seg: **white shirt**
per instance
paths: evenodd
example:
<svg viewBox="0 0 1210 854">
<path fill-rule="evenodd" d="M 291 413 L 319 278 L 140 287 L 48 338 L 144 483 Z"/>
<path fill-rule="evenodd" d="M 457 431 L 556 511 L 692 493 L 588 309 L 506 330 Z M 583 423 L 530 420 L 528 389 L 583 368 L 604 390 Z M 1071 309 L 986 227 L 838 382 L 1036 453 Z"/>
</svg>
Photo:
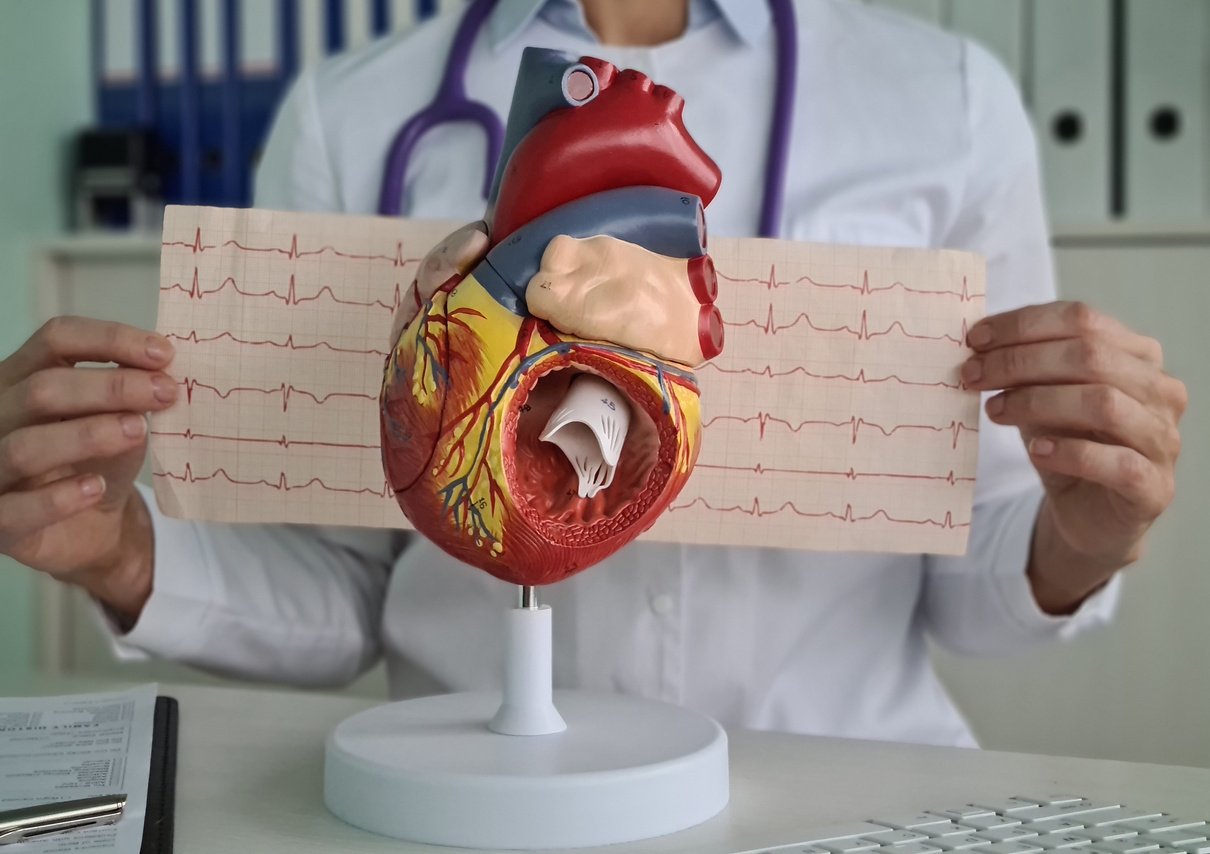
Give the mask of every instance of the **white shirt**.
<svg viewBox="0 0 1210 854">
<path fill-rule="evenodd" d="M 1090 598 L 1072 618 L 1052 618 L 1037 609 L 1024 573 L 1041 491 L 1016 432 L 983 420 L 970 548 L 966 557 L 845 554 L 636 543 L 595 568 L 542 591 L 554 609 L 557 685 L 623 691 L 694 707 L 729 724 L 833 735 L 957 745 L 975 743 L 931 669 L 925 637 L 966 654 L 998 654 L 1069 635 L 1110 615 L 1116 583 Z M 987 52 L 951 34 L 846 0 L 797 0 L 800 67 L 782 236 L 807 241 L 961 247 L 987 256 L 990 312 L 1055 298 L 1033 135 L 1012 81 Z M 217 671 L 310 686 L 342 684 L 386 653 L 393 692 L 481 689 L 499 684 L 500 613 L 515 599 L 515 589 L 444 555 L 427 541 L 393 532 L 205 525 L 154 515 L 156 554 L 154 593 L 124 644 Z M 774 36 L 764 4 L 742 0 L 695 3 L 686 35 L 654 48 L 614 48 L 596 44 L 570 0 L 502 2 L 474 47 L 467 76 L 468 93 L 505 115 L 523 46 L 539 45 L 596 55 L 645 72 L 685 96 L 687 127 L 723 170 L 723 187 L 707 213 L 713 234 L 750 235 L 756 230 L 773 93 Z M 455 13 L 305 72 L 281 108 L 258 175 L 257 202 L 261 207 L 370 213 L 376 209 L 385 151 L 397 128 L 434 93 L 459 16 Z M 482 213 L 483 136 L 477 127 L 446 125 L 424 137 L 412 158 L 404 200 L 407 216 L 477 219 Z"/>
</svg>

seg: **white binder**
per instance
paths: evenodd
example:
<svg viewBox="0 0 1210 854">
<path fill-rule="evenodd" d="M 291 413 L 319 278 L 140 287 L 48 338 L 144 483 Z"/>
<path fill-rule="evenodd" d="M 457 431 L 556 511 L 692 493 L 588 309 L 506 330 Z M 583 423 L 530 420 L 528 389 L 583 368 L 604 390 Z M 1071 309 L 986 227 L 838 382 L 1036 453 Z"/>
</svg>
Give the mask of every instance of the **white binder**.
<svg viewBox="0 0 1210 854">
<path fill-rule="evenodd" d="M 1024 86 L 1023 67 L 1025 52 L 1025 9 L 1023 0 L 950 0 L 945 12 L 946 22 L 950 29 L 971 38 L 986 47 L 1004 63 L 1019 87 Z"/>
<path fill-rule="evenodd" d="M 101 70 L 104 79 L 113 82 L 127 82 L 136 77 L 138 70 L 137 42 L 138 24 L 135 0 L 104 0 L 99 9 L 99 19 L 93 24 L 100 27 L 103 66 Z"/>
<path fill-rule="evenodd" d="M 1210 2 L 1198 0 L 1127 0 L 1126 130 L 1125 137 L 1126 175 L 1125 212 L 1130 221 L 1161 223 L 1199 221 L 1210 213 L 1210 134 L 1207 129 L 1210 108 Z"/>
<path fill-rule="evenodd" d="M 944 5 L 943 0 L 867 0 L 872 5 L 894 9 L 921 18 L 930 22 L 940 24 L 944 17 L 943 13 Z"/>
<path fill-rule="evenodd" d="M 1032 66 L 1029 70 L 1031 107 L 1038 133 L 1050 220 L 1058 229 L 1105 222 L 1110 216 L 1111 136 L 1111 27 L 1110 0 L 1032 0 L 1029 37 L 1032 42 Z"/>
</svg>

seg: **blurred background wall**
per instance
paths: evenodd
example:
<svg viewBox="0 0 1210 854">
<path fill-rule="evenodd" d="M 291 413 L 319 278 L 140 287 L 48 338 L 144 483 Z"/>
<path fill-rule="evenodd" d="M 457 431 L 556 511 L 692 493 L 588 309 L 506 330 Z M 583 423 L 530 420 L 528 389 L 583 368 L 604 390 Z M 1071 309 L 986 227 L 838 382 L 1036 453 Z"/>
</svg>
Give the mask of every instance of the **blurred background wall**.
<svg viewBox="0 0 1210 854">
<path fill-rule="evenodd" d="M 0 49 L 4 71 L 0 76 L 0 102 L 5 116 L 0 122 L 0 294 L 4 295 L 0 315 L 0 353 L 9 354 L 28 336 L 34 322 L 28 264 L 32 242 L 61 232 L 65 225 L 67 191 L 65 165 L 70 137 L 91 119 L 89 38 L 90 20 L 88 4 L 73 0 L 42 0 L 38 2 L 7 2 L 0 11 Z M 35 578 L 6 558 L 0 559 L 0 675 L 32 668 L 35 657 Z"/>
<path fill-rule="evenodd" d="M 1128 574 L 1120 617 L 1108 630 L 1016 658 L 977 662 L 936 653 L 937 665 L 986 747 L 1210 766 L 1210 577 L 1206 557 L 1210 544 L 1210 448 L 1204 402 L 1210 394 L 1210 355 L 1204 330 L 1210 307 L 1210 3 L 1205 0 L 881 0 L 876 3 L 976 37 L 1000 57 L 1020 85 L 1038 131 L 1063 296 L 1087 300 L 1164 343 L 1170 370 L 1188 383 L 1191 395 L 1175 505 L 1157 527 L 1146 559 Z M 0 351 L 11 352 L 45 316 L 69 312 L 153 325 L 159 245 L 154 227 L 120 234 L 111 225 L 122 213 L 102 199 L 88 214 L 108 228 L 71 232 L 68 143 L 84 126 L 150 124 L 172 151 L 162 186 L 169 198 L 220 204 L 246 204 L 249 171 L 272 107 L 297 67 L 413 23 L 441 6 L 458 7 L 462 0 L 245 0 L 237 3 L 239 46 L 235 90 L 223 86 L 225 0 L 1 0 L 0 5 L 0 106 L 0 295 Z M 80 598 L 0 559 L 0 677 L 39 668 L 52 672 L 119 675 L 125 678 L 200 679 L 192 672 L 160 663 L 116 663 Z M 196 70 L 196 136 L 182 130 L 181 82 Z M 196 9 L 196 58 L 181 52 L 185 9 Z M 139 67 L 149 61 L 155 69 L 154 105 L 139 87 Z M 225 108 L 242 117 L 236 139 L 223 135 Z M 383 679 L 375 672 L 351 690 L 381 694 Z"/>
</svg>

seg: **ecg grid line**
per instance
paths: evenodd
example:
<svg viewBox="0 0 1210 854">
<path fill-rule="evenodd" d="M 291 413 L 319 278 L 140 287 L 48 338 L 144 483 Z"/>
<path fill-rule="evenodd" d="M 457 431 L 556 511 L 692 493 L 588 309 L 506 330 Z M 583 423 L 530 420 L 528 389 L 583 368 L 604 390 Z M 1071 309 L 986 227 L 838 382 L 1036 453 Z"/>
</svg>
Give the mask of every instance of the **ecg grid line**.
<svg viewBox="0 0 1210 854">
<path fill-rule="evenodd" d="M 978 394 L 962 391 L 958 378 L 967 330 L 984 312 L 984 273 L 981 258 L 962 252 L 832 246 L 715 238 L 710 248 L 720 277 L 718 304 L 727 327 L 724 354 L 697 372 L 702 392 L 703 447 L 693 478 L 646 537 L 677 542 L 841 550 L 961 553 L 968 534 L 978 441 Z M 170 370 L 182 388 L 176 406 L 152 419 L 153 480 L 160 505 L 171 515 L 216 521 L 313 523 L 389 527 L 407 526 L 382 472 L 377 402 L 393 315 L 427 250 L 457 225 L 442 222 L 171 206 L 164 217 L 158 330 L 173 340 L 177 353 Z"/>
</svg>

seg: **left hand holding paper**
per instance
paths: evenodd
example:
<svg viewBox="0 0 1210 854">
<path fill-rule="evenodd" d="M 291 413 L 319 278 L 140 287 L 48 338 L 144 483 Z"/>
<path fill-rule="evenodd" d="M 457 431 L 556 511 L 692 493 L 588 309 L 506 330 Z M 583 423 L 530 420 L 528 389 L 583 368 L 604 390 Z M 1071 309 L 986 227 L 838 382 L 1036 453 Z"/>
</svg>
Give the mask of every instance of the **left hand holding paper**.
<svg viewBox="0 0 1210 854">
<path fill-rule="evenodd" d="M 1076 600 L 1139 557 L 1146 531 L 1173 500 L 1176 462 L 1181 444 L 1178 425 L 1188 402 L 1184 384 L 1164 372 L 1162 349 L 1158 341 L 1134 332 L 1113 319 L 1079 302 L 1054 302 L 987 317 L 970 329 L 969 342 L 976 354 L 962 367 L 962 378 L 968 389 L 1004 390 L 987 401 L 987 413 L 995 423 L 1018 426 L 1047 493 L 1034 539 L 1048 540 L 1067 555 L 1065 577 L 1047 580 Z"/>
</svg>

